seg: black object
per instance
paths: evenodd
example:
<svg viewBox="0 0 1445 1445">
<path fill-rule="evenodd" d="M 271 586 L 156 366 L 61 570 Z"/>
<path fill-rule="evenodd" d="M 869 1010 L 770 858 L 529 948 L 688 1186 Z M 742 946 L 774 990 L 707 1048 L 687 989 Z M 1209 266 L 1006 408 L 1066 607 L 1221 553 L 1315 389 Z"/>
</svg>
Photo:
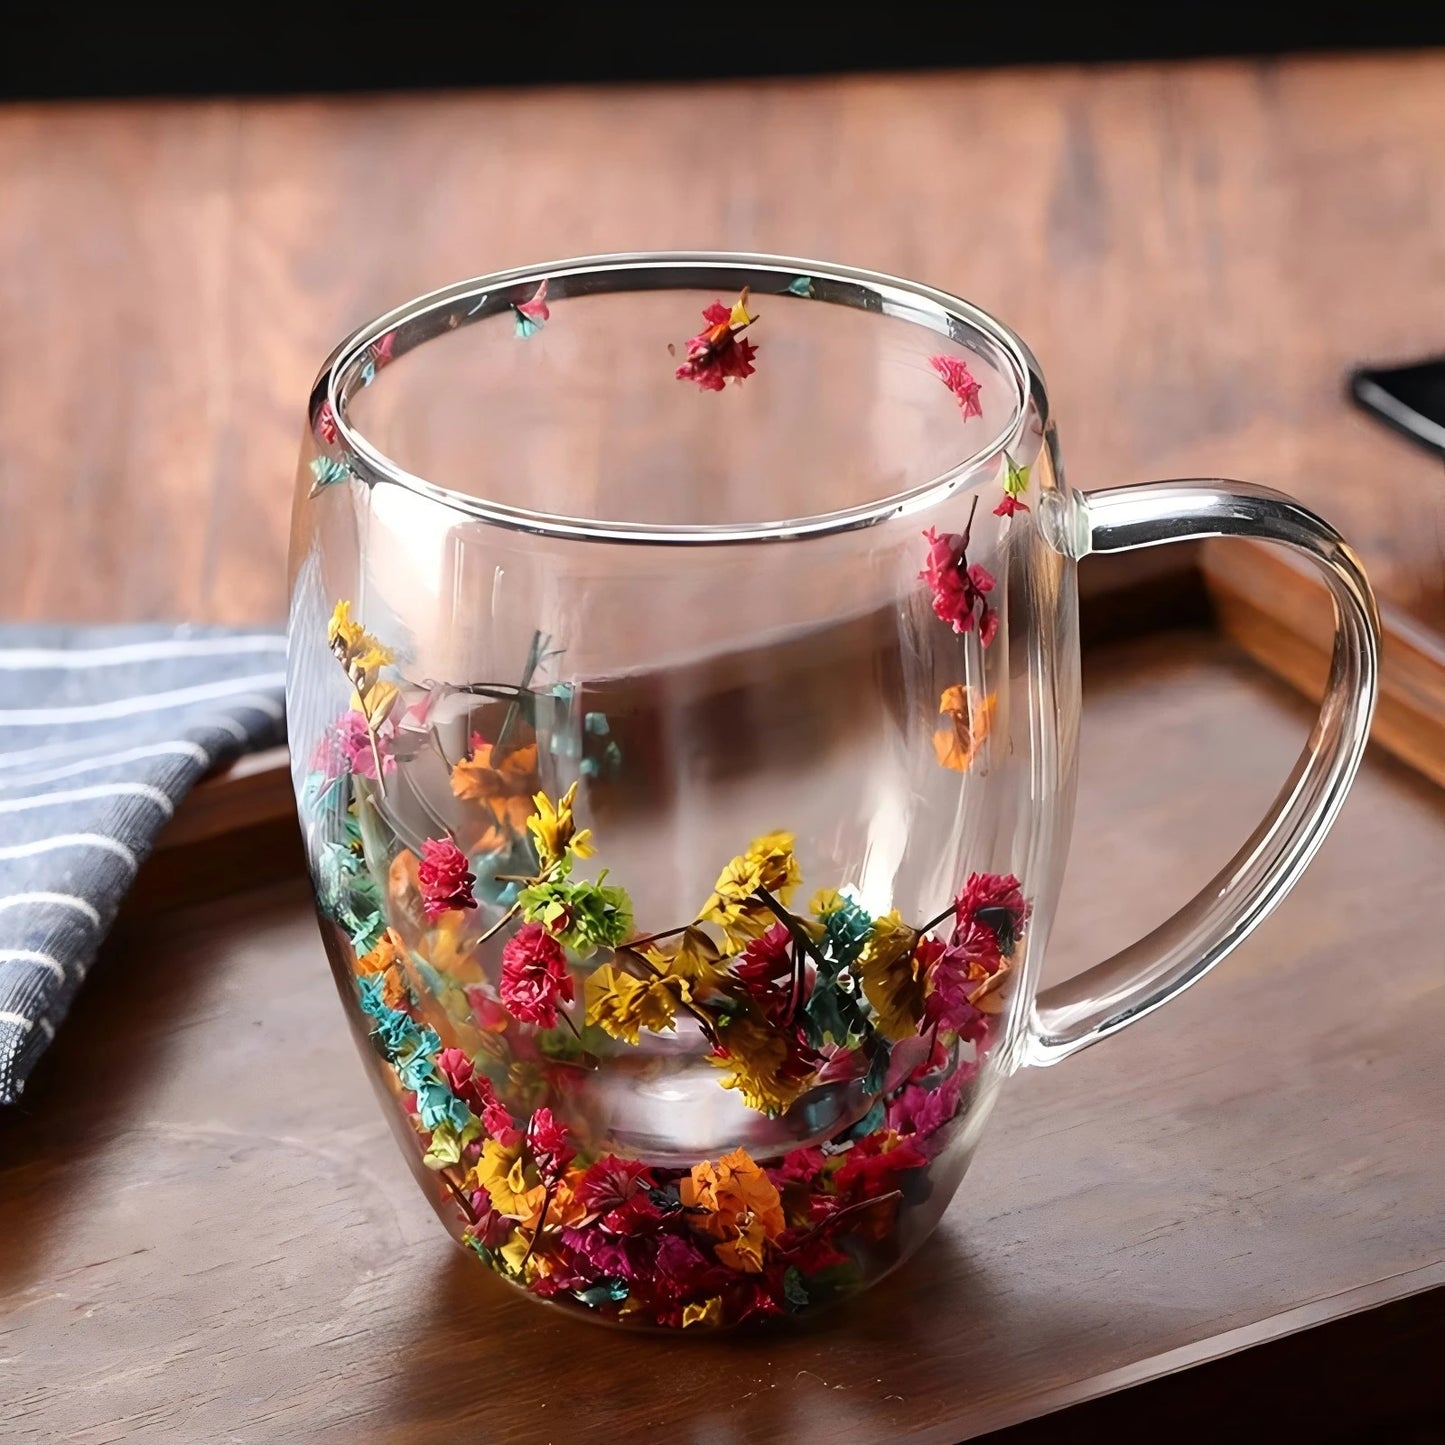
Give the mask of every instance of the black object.
<svg viewBox="0 0 1445 1445">
<path fill-rule="evenodd" d="M 1390 368 L 1362 368 L 1352 373 L 1349 380 L 1350 394 L 1360 406 L 1390 426 L 1433 452 L 1445 456 L 1445 356 L 1436 359 Z"/>
<path fill-rule="evenodd" d="M 1445 7 L 1408 0 L 1374 0 L 1368 5 L 1271 6 L 1213 3 L 1115 8 L 1037 0 L 1026 9 L 904 0 L 862 11 L 869 23 L 838 20 L 828 8 L 790 13 L 733 0 L 707 33 L 710 10 L 554 2 L 546 5 L 347 4 L 302 0 L 277 8 L 212 0 L 203 5 L 161 5 L 155 0 L 7 0 L 0 29 L 0 99 L 163 95 L 268 94 L 631 81 L 667 81 L 1048 63 L 1088 63 L 1411 47 L 1445 43 Z"/>
</svg>

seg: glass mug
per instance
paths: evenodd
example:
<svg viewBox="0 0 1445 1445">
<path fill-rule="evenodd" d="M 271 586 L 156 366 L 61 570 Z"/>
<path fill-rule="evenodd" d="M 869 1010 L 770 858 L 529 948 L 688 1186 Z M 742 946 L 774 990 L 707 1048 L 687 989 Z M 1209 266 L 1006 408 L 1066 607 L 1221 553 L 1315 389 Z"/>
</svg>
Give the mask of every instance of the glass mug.
<svg viewBox="0 0 1445 1445">
<path fill-rule="evenodd" d="M 1064 484 L 1040 372 L 1019 338 L 975 306 L 924 286 L 844 267 L 740 254 L 660 254 L 593 258 L 500 273 L 429 294 L 360 329 L 333 353 L 312 390 L 292 528 L 289 711 L 296 791 L 327 949 L 346 1010 L 401 1147 L 439 1216 L 479 1261 L 517 1287 L 585 1316 L 647 1327 L 708 1327 L 810 1312 L 881 1277 L 926 1239 L 961 1182 L 1000 1085 L 1020 1065 L 1052 1063 L 1118 1030 L 1191 984 L 1246 936 L 1293 883 L 1331 824 L 1361 758 L 1376 694 L 1378 631 L 1371 593 L 1354 556 L 1328 524 L 1280 493 L 1238 483 L 1178 481 L 1081 494 Z M 1071 829 L 1080 695 L 1075 563 L 1080 556 L 1220 534 L 1274 540 L 1315 561 L 1334 599 L 1338 627 L 1327 697 L 1307 748 L 1266 820 L 1211 885 L 1152 935 L 1085 973 L 1035 995 Z"/>
</svg>

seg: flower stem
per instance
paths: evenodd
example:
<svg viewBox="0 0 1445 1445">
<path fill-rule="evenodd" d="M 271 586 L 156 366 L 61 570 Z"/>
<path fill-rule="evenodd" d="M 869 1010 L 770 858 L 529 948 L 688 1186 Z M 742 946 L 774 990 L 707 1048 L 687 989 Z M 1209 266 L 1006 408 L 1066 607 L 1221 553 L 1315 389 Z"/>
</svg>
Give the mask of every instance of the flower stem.
<svg viewBox="0 0 1445 1445">
<path fill-rule="evenodd" d="M 663 931 L 637 938 L 627 940 L 625 946 L 629 948 L 638 948 L 670 938 L 685 931 L 695 925 L 688 923 Z"/>
<path fill-rule="evenodd" d="M 811 958 L 820 972 L 825 970 L 826 962 L 801 924 L 766 888 L 760 887 L 753 894 L 783 923 L 794 943 L 794 969 L 787 1022 L 792 1023 L 801 1000 L 804 975 L 803 966 L 803 954 Z"/>
<path fill-rule="evenodd" d="M 951 903 L 947 908 L 916 930 L 917 934 L 921 936 L 928 933 L 955 912 L 955 904 Z"/>
<path fill-rule="evenodd" d="M 818 1224 L 794 1244 L 784 1255 L 790 1255 L 823 1232 L 834 1228 L 841 1221 L 864 1210 L 887 1202 L 900 1200 L 903 1196 L 901 1190 L 894 1190 L 887 1193 L 846 1206 Z"/>
<path fill-rule="evenodd" d="M 439 1176 L 450 1192 L 470 1224 L 474 1226 L 478 1223 L 478 1217 L 470 1203 L 445 1171 L 439 1171 Z"/>
<path fill-rule="evenodd" d="M 501 917 L 476 940 L 477 945 L 483 944 L 500 931 L 520 910 L 520 903 L 514 903 Z"/>
</svg>

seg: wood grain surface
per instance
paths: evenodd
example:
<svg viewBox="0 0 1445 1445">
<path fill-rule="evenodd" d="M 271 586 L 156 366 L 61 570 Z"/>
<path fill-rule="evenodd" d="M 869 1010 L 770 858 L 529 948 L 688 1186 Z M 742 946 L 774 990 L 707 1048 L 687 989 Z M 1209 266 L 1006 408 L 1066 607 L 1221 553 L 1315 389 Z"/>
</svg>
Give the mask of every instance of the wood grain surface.
<svg viewBox="0 0 1445 1445">
<path fill-rule="evenodd" d="M 1048 375 L 1072 480 L 1090 487 L 1166 475 L 1225 474 L 1281 485 L 1322 509 L 1361 549 L 1383 595 L 1445 625 L 1445 484 L 1439 463 L 1354 412 L 1342 398 L 1347 367 L 1445 350 L 1445 53 L 1088 69 L 1051 69 L 639 88 L 253 102 L 16 105 L 0 110 L 0 496 L 7 521 L 0 543 L 9 615 L 254 621 L 281 615 L 289 495 L 306 386 L 334 342 L 354 325 L 417 292 L 499 267 L 587 252 L 680 246 L 770 250 L 828 257 L 930 280 L 995 310 L 1030 342 Z"/>
<path fill-rule="evenodd" d="M 1027 1071 L 1009 1083 L 969 1179 L 927 1249 L 864 1299 L 808 1330 L 742 1338 L 640 1338 L 555 1314 L 509 1291 L 450 1244 L 412 1183 L 362 1079 L 302 890 L 290 885 L 133 924 L 112 942 L 19 1110 L 0 1117 L 0 1215 L 9 1245 L 0 1255 L 0 1399 L 7 1438 L 366 1441 L 594 1442 L 642 1436 L 681 1442 L 951 1442 L 1154 1380 L 1362 1309 L 1443 1296 L 1439 1211 L 1445 1164 L 1436 1146 L 1445 1001 L 1439 978 L 1442 794 L 1389 761 L 1371 757 L 1339 824 L 1295 894 L 1212 978 L 1120 1038 L 1050 1071 Z M 1089 658 L 1078 826 L 1050 969 L 1067 973 L 1142 933 L 1208 877 L 1275 790 L 1308 725 L 1308 708 L 1216 639 L 1176 633 L 1107 649 Z M 1248 1396 L 1255 1420 L 1321 1440 L 1365 1409 L 1373 1422 L 1409 1401 L 1382 1383 L 1403 1347 L 1372 1336 L 1338 1370 L 1286 1395 L 1284 1416 L 1262 1415 L 1270 1390 Z M 1216 1387 L 1192 1415 L 1223 1430 L 1242 1397 Z M 1440 1386 L 1418 1368 L 1407 1378 L 1417 1395 Z"/>
</svg>

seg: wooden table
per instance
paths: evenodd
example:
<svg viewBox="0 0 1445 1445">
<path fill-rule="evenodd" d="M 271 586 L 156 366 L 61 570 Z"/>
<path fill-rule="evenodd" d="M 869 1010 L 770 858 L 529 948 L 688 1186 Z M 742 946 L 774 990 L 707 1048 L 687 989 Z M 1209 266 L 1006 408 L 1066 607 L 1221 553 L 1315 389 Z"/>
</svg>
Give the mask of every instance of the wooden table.
<svg viewBox="0 0 1445 1445">
<path fill-rule="evenodd" d="M 643 1433 L 675 1441 L 947 1441 L 1012 1426 L 1044 1440 L 1141 1422 L 1175 1439 L 1253 1414 L 1310 1434 L 1440 1406 L 1416 1366 L 1442 1317 L 1440 878 L 1445 815 L 1439 792 L 1377 756 L 1312 871 L 1281 910 L 1211 981 L 1115 1043 L 1010 1085 L 967 1185 L 930 1250 L 831 1323 L 753 1340 L 643 1340 L 589 1328 L 514 1298 L 453 1251 L 409 1180 L 362 1085 L 300 887 L 289 883 L 160 916 L 137 912 L 113 941 L 21 1108 L 0 1119 L 0 1422 L 18 1438 L 590 1441 Z M 416 291 L 494 266 L 580 251 L 695 244 L 818 253 L 915 275 L 970 295 L 1018 325 L 1048 368 L 1074 481 L 1094 485 L 1185 471 L 1244 475 L 1298 490 L 1358 539 L 1385 594 L 1427 619 L 1444 616 L 1440 467 L 1346 409 L 1339 378 L 1352 362 L 1439 350 L 1445 298 L 1445 57 L 1196 66 L 401 99 L 17 108 L 0 116 L 0 315 L 9 359 L 0 393 L 8 615 L 259 620 L 280 615 L 289 482 L 305 384 L 332 341 L 353 323 Z M 1063 975 L 1143 931 L 1205 879 L 1262 810 L 1304 734 L 1306 711 L 1219 640 L 1188 634 L 1091 653 L 1077 847 L 1050 968 Z"/>
</svg>

